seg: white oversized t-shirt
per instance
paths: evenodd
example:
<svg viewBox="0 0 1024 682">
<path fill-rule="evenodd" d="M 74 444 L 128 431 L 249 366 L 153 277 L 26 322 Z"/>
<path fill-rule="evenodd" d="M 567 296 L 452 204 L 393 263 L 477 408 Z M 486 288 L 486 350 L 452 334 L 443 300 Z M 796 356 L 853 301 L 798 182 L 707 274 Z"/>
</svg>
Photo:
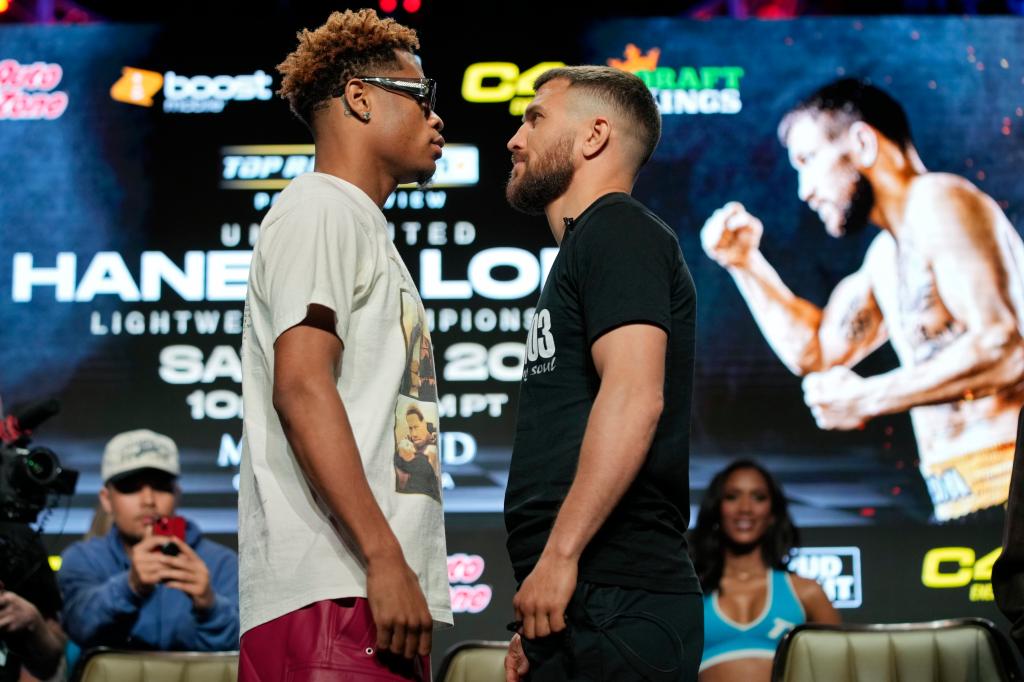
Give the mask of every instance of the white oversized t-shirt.
<svg viewBox="0 0 1024 682">
<path fill-rule="evenodd" d="M 311 172 L 293 180 L 264 219 L 251 263 L 242 346 L 244 426 L 239 498 L 240 607 L 242 632 L 320 600 L 366 596 L 365 570 L 355 546 L 321 500 L 316 498 L 288 443 L 272 402 L 275 340 L 305 318 L 312 303 L 334 310 L 337 334 L 344 346 L 337 388 L 347 412 L 370 487 L 421 586 L 434 621 L 452 623 L 440 483 L 437 392 L 429 330 L 415 285 L 390 239 L 383 213 L 362 190 L 334 176 Z"/>
</svg>

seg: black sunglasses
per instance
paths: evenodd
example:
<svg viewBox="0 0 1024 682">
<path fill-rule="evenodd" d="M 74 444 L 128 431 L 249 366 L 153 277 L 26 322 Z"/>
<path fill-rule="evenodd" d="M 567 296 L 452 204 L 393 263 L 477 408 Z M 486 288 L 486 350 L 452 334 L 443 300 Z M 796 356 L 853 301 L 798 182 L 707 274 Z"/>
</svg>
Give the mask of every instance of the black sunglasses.
<svg viewBox="0 0 1024 682">
<path fill-rule="evenodd" d="M 426 78 L 400 78 L 365 76 L 359 76 L 358 79 L 389 91 L 412 96 L 424 108 L 428 115 L 435 109 L 436 99 L 436 83 L 434 79 Z"/>
<path fill-rule="evenodd" d="M 157 470 L 145 469 L 124 474 L 119 477 L 112 478 L 108 483 L 118 492 L 122 494 L 136 494 L 146 485 L 150 486 L 154 491 L 171 493 L 175 492 L 176 477 L 171 474 Z"/>
</svg>

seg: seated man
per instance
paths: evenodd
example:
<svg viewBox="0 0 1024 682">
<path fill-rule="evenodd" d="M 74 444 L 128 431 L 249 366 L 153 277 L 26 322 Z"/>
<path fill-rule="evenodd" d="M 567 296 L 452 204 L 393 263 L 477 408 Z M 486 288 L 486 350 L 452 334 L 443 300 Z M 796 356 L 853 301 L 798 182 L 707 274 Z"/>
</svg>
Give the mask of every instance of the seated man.
<svg viewBox="0 0 1024 682">
<path fill-rule="evenodd" d="M 180 491 L 177 482 L 179 467 L 177 447 L 170 438 L 145 429 L 119 434 L 107 444 L 102 463 L 103 488 L 99 491 L 100 502 L 114 522 L 106 536 L 75 543 L 65 551 L 58 579 L 65 600 L 63 622 L 71 639 L 84 648 L 102 646 L 165 650 L 219 651 L 237 649 L 239 634 L 237 555 L 229 549 L 203 538 L 197 526 L 187 521 L 184 540 L 152 532 L 156 520 L 174 515 Z"/>
</svg>

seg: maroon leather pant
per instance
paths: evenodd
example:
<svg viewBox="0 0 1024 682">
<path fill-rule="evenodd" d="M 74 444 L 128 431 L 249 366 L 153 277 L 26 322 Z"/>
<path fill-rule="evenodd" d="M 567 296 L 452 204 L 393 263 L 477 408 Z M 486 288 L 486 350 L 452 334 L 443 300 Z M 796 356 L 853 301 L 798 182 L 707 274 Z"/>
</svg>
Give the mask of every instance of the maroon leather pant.
<svg viewBox="0 0 1024 682">
<path fill-rule="evenodd" d="M 247 631 L 241 638 L 238 682 L 321 682 L 340 680 L 355 682 L 395 682 L 404 681 L 427 682 L 431 679 L 429 656 L 409 659 L 376 650 L 376 628 L 367 600 L 360 597 L 316 602 Z"/>
</svg>

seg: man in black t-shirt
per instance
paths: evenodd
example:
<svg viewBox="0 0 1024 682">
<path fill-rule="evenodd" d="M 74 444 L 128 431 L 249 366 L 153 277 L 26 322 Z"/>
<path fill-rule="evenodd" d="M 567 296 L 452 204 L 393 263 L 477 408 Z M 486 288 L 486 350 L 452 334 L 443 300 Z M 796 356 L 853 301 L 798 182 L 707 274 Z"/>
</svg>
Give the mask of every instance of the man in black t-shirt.
<svg viewBox="0 0 1024 682">
<path fill-rule="evenodd" d="M 660 135 L 660 114 L 648 89 L 637 76 L 605 67 L 567 67 L 546 72 L 536 81 L 537 95 L 525 111 L 523 125 L 508 144 L 514 163 L 506 194 L 512 206 L 530 214 L 544 214 L 560 248 L 541 293 L 527 341 L 516 434 L 505 502 L 508 549 L 520 587 L 514 601 L 517 631 L 506 659 L 506 679 L 555 680 L 695 680 L 703 645 L 702 600 L 684 537 L 689 518 L 689 427 L 693 369 L 696 292 L 673 230 L 629 195 L 637 174 L 653 153 Z"/>
<path fill-rule="evenodd" d="M 62 605 L 60 593 L 45 550 L 36 532 L 23 524 L 0 522 L 0 682 L 11 682 L 19 680 L 23 669 L 35 677 L 42 679 L 50 678 L 59 670 L 63 657 L 66 638 L 57 619 Z"/>
</svg>

